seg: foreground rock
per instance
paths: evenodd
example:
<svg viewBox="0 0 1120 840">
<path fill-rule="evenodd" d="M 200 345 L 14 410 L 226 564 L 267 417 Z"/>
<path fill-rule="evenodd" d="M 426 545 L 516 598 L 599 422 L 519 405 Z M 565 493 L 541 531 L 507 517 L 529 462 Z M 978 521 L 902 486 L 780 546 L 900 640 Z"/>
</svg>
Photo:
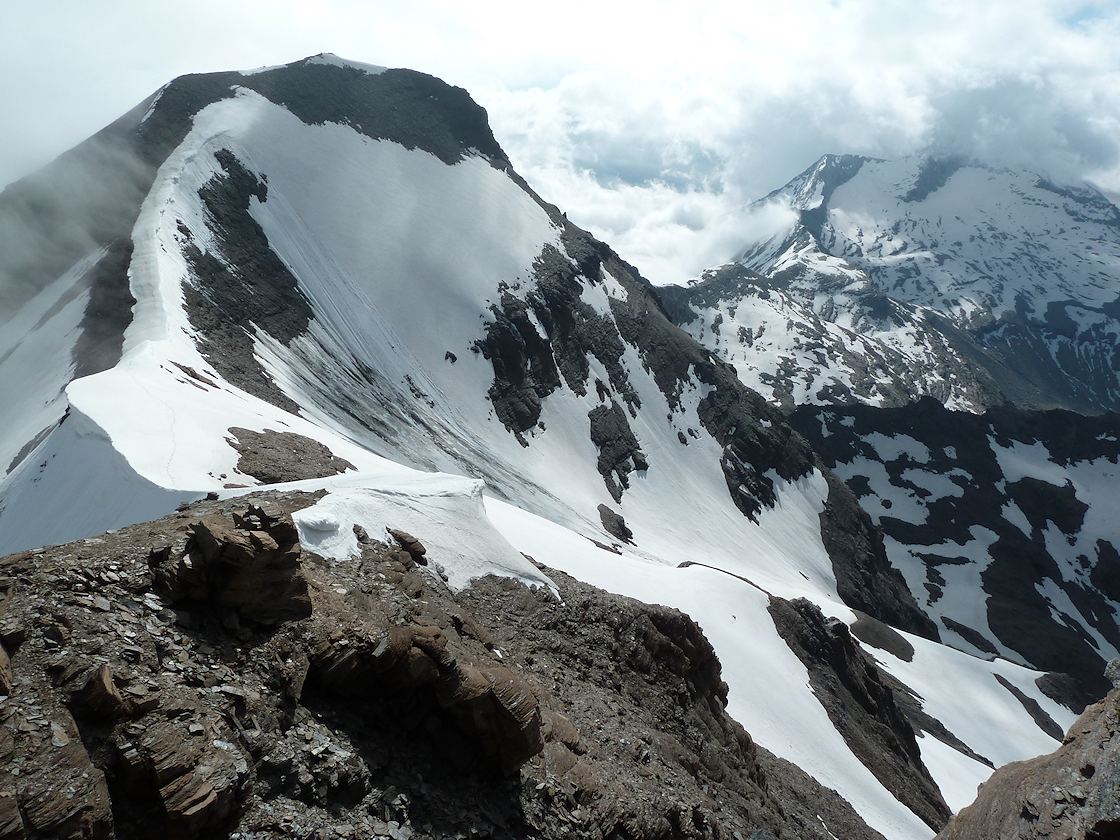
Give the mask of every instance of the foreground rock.
<svg viewBox="0 0 1120 840">
<path fill-rule="evenodd" d="M 360 557 L 334 564 L 301 549 L 290 513 L 315 501 L 314 494 L 260 493 L 237 501 L 203 501 L 170 517 L 67 545 L 0 559 L 0 688 L 0 839 L 43 838 L 414 838 L 481 837 L 536 838 L 877 838 L 841 797 L 757 746 L 725 713 L 726 691 L 713 650 L 696 625 L 681 613 L 612 596 L 555 573 L 560 596 L 503 579 L 483 578 L 462 594 L 449 591 L 434 563 L 424 566 L 423 534 L 362 535 Z"/>
<path fill-rule="evenodd" d="M 1088 708 L 1069 730 L 1061 747 L 1051 754 L 1001 767 L 980 787 L 977 801 L 957 814 L 937 840 L 972 840 L 976 838 L 1015 838 L 1019 840 L 1108 840 L 1120 837 L 1120 689 L 1119 685 L 1102 700 Z"/>
</svg>

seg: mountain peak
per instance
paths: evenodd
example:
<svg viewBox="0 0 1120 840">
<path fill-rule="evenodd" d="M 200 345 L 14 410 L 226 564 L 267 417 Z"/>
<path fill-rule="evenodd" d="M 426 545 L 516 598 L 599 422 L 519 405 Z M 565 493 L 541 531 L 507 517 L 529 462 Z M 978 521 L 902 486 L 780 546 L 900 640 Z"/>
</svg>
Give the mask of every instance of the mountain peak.
<svg viewBox="0 0 1120 840">
<path fill-rule="evenodd" d="M 284 68 L 296 67 L 306 65 L 320 65 L 340 67 L 358 70 L 371 75 L 379 74 L 390 68 L 386 67 L 343 58 L 334 53 L 328 52 L 322 52 L 286 64 L 265 66 L 245 71 L 240 71 L 242 75 L 255 75 Z"/>
</svg>

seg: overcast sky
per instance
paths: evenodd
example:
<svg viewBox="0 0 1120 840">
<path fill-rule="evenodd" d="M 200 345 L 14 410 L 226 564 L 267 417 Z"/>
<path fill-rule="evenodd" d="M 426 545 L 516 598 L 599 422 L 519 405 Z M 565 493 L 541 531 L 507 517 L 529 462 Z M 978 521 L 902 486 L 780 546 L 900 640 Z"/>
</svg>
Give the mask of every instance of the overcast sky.
<svg viewBox="0 0 1120 840">
<path fill-rule="evenodd" d="M 1110 191 L 1120 191 L 1120 1 L 1050 0 L 784 0 L 780 2 L 636 2 L 567 0 L 469 3 L 422 0 L 194 0 L 176 3 L 124 0 L 6 0 L 0 36 L 0 186 L 25 174 L 103 126 L 177 74 L 282 63 L 325 50 L 365 62 L 425 70 L 466 88 L 488 109 L 497 138 L 536 189 L 610 244 L 656 282 L 680 281 L 731 257 L 757 221 L 744 211 L 746 203 L 783 184 L 825 152 L 850 152 L 887 157 L 931 151 L 961 152 L 1000 164 L 1030 166 L 1064 179 L 1089 178 Z"/>
</svg>

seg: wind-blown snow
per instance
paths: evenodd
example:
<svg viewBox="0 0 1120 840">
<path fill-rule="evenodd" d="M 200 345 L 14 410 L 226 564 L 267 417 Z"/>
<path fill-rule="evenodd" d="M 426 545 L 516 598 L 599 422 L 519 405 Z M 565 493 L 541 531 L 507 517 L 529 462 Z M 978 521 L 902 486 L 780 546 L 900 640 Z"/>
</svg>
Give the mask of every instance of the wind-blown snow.
<svg viewBox="0 0 1120 840">
<path fill-rule="evenodd" d="M 391 544 L 388 528 L 423 534 L 427 562 L 445 570 L 450 587 L 460 590 L 476 578 L 491 575 L 511 577 L 530 585 L 555 589 L 554 584 L 494 529 L 483 507 L 482 482 L 443 474 L 418 473 L 390 484 L 359 474 L 280 485 L 286 489 L 328 489 L 328 494 L 312 506 L 293 514 L 303 546 L 325 557 L 341 560 L 360 554 L 354 526 L 361 525 L 371 537 Z"/>
<path fill-rule="evenodd" d="M 80 325 L 88 300 L 88 292 L 82 284 L 83 277 L 105 253 L 100 249 L 88 255 L 13 313 L 0 313 L 0 477 L 5 474 L 18 453 L 41 432 L 59 421 L 66 409 L 64 390 L 74 371 L 73 349 L 80 334 Z"/>
</svg>

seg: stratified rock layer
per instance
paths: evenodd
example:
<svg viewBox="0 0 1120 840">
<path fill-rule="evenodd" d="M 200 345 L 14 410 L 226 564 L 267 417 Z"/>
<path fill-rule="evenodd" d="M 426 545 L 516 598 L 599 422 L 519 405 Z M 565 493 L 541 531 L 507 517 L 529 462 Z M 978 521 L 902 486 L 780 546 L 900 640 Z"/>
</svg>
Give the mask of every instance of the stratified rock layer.
<svg viewBox="0 0 1120 840">
<path fill-rule="evenodd" d="M 724 711 L 727 691 L 715 653 L 695 623 L 679 612 L 613 596 L 553 572 L 561 596 L 504 579 L 483 578 L 458 595 L 447 588 L 435 563 L 425 566 L 424 536 L 395 531 L 390 545 L 359 533 L 359 556 L 331 563 L 302 548 L 290 513 L 315 502 L 317 494 L 266 492 L 235 500 L 199 502 L 170 517 L 95 538 L 0 559 L 0 631 L 5 699 L 0 700 L 0 838 L 169 838 L 445 838 L 449 837 L 556 838 L 878 838 L 841 797 L 759 747 Z"/>
<path fill-rule="evenodd" d="M 1120 837 L 1120 687 L 1085 711 L 1069 730 L 1061 747 L 1053 753 L 1027 761 L 1013 763 L 997 770 L 981 788 L 976 801 L 960 812 L 939 836 L 937 840 L 974 840 L 978 838 L 1014 838 L 1020 840 L 1107 840 Z"/>
</svg>

